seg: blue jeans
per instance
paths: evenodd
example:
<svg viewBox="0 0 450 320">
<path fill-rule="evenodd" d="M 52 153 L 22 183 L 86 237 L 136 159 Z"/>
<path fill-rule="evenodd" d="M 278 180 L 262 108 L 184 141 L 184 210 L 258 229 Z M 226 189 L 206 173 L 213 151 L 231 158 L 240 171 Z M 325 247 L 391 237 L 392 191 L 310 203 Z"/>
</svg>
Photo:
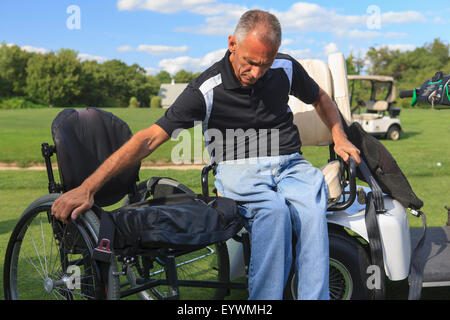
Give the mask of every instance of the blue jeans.
<svg viewBox="0 0 450 320">
<path fill-rule="evenodd" d="M 293 259 L 292 250 L 292 231 L 294 230 L 298 240 L 296 246 L 295 273 L 298 284 L 298 299 L 329 299 L 329 254 L 326 212 L 328 190 L 321 171 L 314 167 L 299 154 L 295 154 L 272 157 L 265 157 L 221 162 L 217 167 L 215 178 L 215 186 L 220 194 L 240 202 L 240 213 L 245 219 L 245 226 L 251 235 L 251 258 L 249 270 L 249 299 L 279 300 L 283 298 L 283 291 L 288 279 Z"/>
</svg>

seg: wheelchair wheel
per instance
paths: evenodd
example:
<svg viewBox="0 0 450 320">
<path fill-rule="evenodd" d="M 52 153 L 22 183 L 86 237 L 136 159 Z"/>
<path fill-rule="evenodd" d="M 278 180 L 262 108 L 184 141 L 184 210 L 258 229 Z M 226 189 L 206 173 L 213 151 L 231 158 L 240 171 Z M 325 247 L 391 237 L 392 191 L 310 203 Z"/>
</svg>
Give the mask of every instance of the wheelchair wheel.
<svg viewBox="0 0 450 320">
<path fill-rule="evenodd" d="M 225 242 L 224 242 L 193 251 L 168 250 L 170 252 L 160 251 L 157 255 L 150 257 L 148 262 L 153 266 L 149 271 L 149 279 L 162 279 L 166 277 L 165 269 L 167 254 L 174 254 L 178 281 L 213 281 L 230 282 L 230 270 L 228 250 Z M 229 290 L 221 288 L 191 287 L 180 286 L 179 291 L 180 299 L 220 300 L 229 294 Z M 158 182 L 158 186 L 155 190 L 155 197 L 161 197 L 176 193 L 194 193 L 190 189 L 176 181 L 168 178 L 163 178 Z M 160 286 L 138 293 L 138 298 L 149 300 L 163 298 L 170 294 L 171 289 L 167 286 Z M 146 198 L 150 196 L 147 186 L 147 180 L 138 184 L 138 192 L 143 196 L 140 198 Z M 131 287 L 136 286 L 136 271 L 129 269 L 127 273 L 127 278 Z M 129 199 L 126 197 L 123 202 L 123 206 L 129 204 Z"/>
<path fill-rule="evenodd" d="M 99 298 L 102 290 L 98 282 L 96 269 L 91 259 L 91 252 L 97 241 L 97 236 L 99 228 L 99 221 L 96 215 L 91 211 L 87 211 L 77 219 L 77 226 L 73 223 L 64 224 L 57 220 L 51 215 L 50 210 L 53 203 L 60 195 L 56 194 L 50 194 L 36 200 L 25 210 L 12 233 L 6 252 L 4 268 L 4 289 L 5 299 L 12 299 L 65 300 L 94 299 Z M 110 271 L 111 275 L 107 285 L 107 299 L 115 299 L 119 297 L 119 286 L 118 279 L 111 274 L 117 269 L 117 265 L 112 264 Z"/>
</svg>

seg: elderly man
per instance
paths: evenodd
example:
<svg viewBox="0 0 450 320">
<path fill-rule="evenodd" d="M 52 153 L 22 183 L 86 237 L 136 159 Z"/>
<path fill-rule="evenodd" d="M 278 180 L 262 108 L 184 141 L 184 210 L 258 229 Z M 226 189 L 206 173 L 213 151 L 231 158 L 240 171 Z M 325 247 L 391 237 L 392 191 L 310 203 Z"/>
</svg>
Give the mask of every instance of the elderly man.
<svg viewBox="0 0 450 320">
<path fill-rule="evenodd" d="M 291 57 L 277 52 L 281 42 L 281 27 L 276 17 L 268 12 L 257 10 L 250 10 L 241 17 L 234 34 L 228 38 L 228 50 L 223 58 L 193 80 L 160 120 L 149 127 L 135 134 L 128 142 L 101 165 L 81 186 L 62 195 L 53 205 L 52 212 L 58 219 L 66 222 L 69 216 L 73 219 L 93 205 L 93 196 L 107 180 L 150 154 L 160 145 L 181 129 L 192 127 L 197 121 L 201 121 L 206 142 L 212 159 L 216 164 L 215 184 L 219 193 L 241 203 L 240 211 L 251 234 L 251 259 L 249 271 L 249 299 L 282 299 L 292 263 L 292 229 L 297 237 L 295 269 L 298 282 L 298 298 L 303 299 L 328 299 L 328 240 L 326 218 L 326 210 L 328 191 L 322 173 L 303 158 L 300 151 L 301 141 L 288 104 L 289 95 L 294 95 L 305 103 L 313 105 L 321 118 L 331 131 L 336 153 L 346 161 L 352 156 L 359 163 L 359 150 L 349 142 L 342 128 L 337 110 L 330 98 L 309 76 L 299 63 Z M 235 132 L 252 132 L 243 137 Z M 226 139 L 217 139 L 218 132 Z"/>
</svg>

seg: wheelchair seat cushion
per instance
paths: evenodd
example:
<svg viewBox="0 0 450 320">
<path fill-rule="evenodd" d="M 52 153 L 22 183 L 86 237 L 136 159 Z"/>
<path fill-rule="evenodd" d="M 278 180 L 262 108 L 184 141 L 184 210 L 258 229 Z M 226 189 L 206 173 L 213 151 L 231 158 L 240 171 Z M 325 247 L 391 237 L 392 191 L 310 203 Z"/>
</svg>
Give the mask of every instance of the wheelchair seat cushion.
<svg viewBox="0 0 450 320">
<path fill-rule="evenodd" d="M 178 194 L 137 203 L 115 210 L 109 213 L 115 225 L 114 249 L 137 248 L 159 248 L 163 247 L 176 248 L 189 248 L 209 245 L 227 240 L 234 236 L 243 227 L 236 202 L 231 199 L 220 197 L 206 197 L 195 194 Z"/>
<path fill-rule="evenodd" d="M 97 108 L 88 108 L 86 109 L 65 109 L 59 113 L 52 123 L 52 134 L 55 145 L 59 171 L 62 187 L 65 192 L 78 186 L 102 164 L 105 160 L 132 136 L 132 132 L 126 123 L 111 113 Z M 98 206 L 107 206 L 115 203 L 128 194 L 137 181 L 141 163 L 126 170 L 122 173 L 108 182 L 96 193 L 95 202 Z"/>
</svg>

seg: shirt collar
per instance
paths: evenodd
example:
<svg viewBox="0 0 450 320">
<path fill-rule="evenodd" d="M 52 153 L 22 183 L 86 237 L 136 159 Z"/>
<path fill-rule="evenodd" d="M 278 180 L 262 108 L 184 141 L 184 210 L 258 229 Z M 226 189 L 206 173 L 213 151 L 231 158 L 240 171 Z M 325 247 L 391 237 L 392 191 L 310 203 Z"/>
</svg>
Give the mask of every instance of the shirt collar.
<svg viewBox="0 0 450 320">
<path fill-rule="evenodd" d="M 222 81 L 224 85 L 225 89 L 233 89 L 240 88 L 241 86 L 234 73 L 234 71 L 230 61 L 230 52 L 228 49 L 222 61 L 222 68 L 221 72 L 222 76 Z"/>
</svg>

